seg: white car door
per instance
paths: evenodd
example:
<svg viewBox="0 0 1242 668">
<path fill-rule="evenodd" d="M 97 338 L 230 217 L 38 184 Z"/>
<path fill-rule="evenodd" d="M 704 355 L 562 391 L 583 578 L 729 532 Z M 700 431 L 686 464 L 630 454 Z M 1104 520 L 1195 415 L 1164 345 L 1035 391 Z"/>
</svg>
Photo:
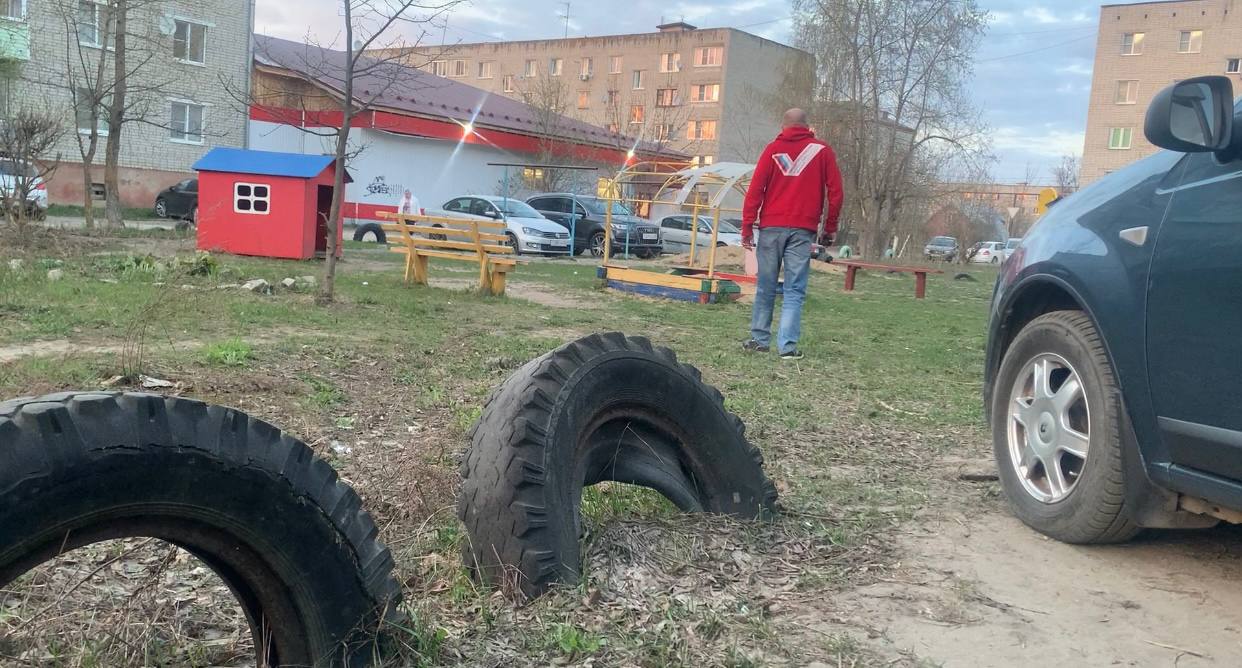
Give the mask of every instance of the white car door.
<svg viewBox="0 0 1242 668">
<path fill-rule="evenodd" d="M 661 229 L 664 247 L 666 251 L 673 252 L 678 252 L 688 247 L 688 243 L 685 239 L 685 234 L 682 228 L 682 216 L 670 216 L 664 218 L 661 222 Z"/>
</svg>

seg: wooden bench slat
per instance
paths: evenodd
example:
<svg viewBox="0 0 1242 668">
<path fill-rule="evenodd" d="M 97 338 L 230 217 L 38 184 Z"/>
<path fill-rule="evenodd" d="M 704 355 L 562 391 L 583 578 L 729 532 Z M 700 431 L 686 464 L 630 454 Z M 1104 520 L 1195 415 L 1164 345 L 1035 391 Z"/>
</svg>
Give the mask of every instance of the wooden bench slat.
<svg viewBox="0 0 1242 668">
<path fill-rule="evenodd" d="M 477 224 L 480 228 L 501 229 L 507 229 L 507 222 L 489 219 L 471 219 L 451 217 L 404 214 L 398 214 L 391 212 L 378 212 L 379 217 L 386 219 L 404 222 L 425 223 L 441 223 L 447 225 L 469 226 L 471 224 Z"/>
<path fill-rule="evenodd" d="M 479 263 L 479 258 L 477 254 L 459 253 L 448 251 L 424 250 L 416 250 L 415 253 L 420 256 L 432 258 Z M 527 261 L 509 257 L 501 257 L 488 255 L 487 259 L 490 264 L 508 266 L 515 266 L 518 264 L 525 264 Z M 408 253 L 408 250 L 404 248 L 393 248 L 391 252 Z"/>
<path fill-rule="evenodd" d="M 436 227 L 394 224 L 381 224 L 381 228 L 387 232 L 396 233 L 398 237 L 404 237 L 406 233 L 413 234 L 438 235 L 453 238 L 462 238 L 473 239 L 474 235 L 473 231 Z M 478 232 L 479 240 L 488 241 L 508 241 L 508 235 L 485 232 Z"/>
<path fill-rule="evenodd" d="M 513 253 L 513 249 L 507 245 L 485 244 L 472 241 L 441 240 L 414 238 L 411 243 L 402 244 L 407 246 L 411 245 L 419 249 L 427 248 L 434 249 L 457 250 L 472 252 L 482 251 L 486 253 Z"/>
</svg>

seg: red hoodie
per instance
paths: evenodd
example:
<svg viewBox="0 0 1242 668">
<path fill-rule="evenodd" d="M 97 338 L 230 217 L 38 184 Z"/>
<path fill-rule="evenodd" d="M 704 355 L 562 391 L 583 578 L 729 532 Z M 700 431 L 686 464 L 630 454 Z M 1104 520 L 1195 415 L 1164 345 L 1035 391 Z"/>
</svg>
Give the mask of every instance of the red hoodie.
<svg viewBox="0 0 1242 668">
<path fill-rule="evenodd" d="M 825 143 L 817 139 L 809 127 L 787 127 L 766 147 L 757 164 L 744 202 L 742 234 L 744 240 L 753 239 L 753 226 L 758 218 L 760 227 L 802 228 L 817 232 L 824 213 L 825 188 L 827 192 L 828 211 L 823 233 L 831 234 L 836 232 L 843 199 L 842 179 L 833 150 Z"/>
</svg>

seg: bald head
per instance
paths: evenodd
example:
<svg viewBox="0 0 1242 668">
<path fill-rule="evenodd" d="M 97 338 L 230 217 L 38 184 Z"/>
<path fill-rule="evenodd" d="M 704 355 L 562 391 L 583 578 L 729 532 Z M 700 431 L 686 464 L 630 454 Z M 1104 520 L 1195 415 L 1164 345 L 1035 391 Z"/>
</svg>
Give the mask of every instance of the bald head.
<svg viewBox="0 0 1242 668">
<path fill-rule="evenodd" d="M 808 127 L 809 123 L 807 113 L 803 110 L 799 108 L 792 108 L 785 112 L 783 116 L 783 120 L 782 124 L 784 128 L 797 127 Z"/>
</svg>

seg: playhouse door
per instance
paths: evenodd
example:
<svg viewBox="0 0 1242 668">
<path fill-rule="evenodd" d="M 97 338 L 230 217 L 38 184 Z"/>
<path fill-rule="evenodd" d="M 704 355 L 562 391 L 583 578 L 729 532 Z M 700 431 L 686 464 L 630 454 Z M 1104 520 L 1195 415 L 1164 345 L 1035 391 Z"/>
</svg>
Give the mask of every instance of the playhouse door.
<svg viewBox="0 0 1242 668">
<path fill-rule="evenodd" d="M 316 255 L 322 257 L 327 255 L 327 221 L 330 213 L 333 187 L 320 185 L 317 192 L 315 247 Z"/>
</svg>

